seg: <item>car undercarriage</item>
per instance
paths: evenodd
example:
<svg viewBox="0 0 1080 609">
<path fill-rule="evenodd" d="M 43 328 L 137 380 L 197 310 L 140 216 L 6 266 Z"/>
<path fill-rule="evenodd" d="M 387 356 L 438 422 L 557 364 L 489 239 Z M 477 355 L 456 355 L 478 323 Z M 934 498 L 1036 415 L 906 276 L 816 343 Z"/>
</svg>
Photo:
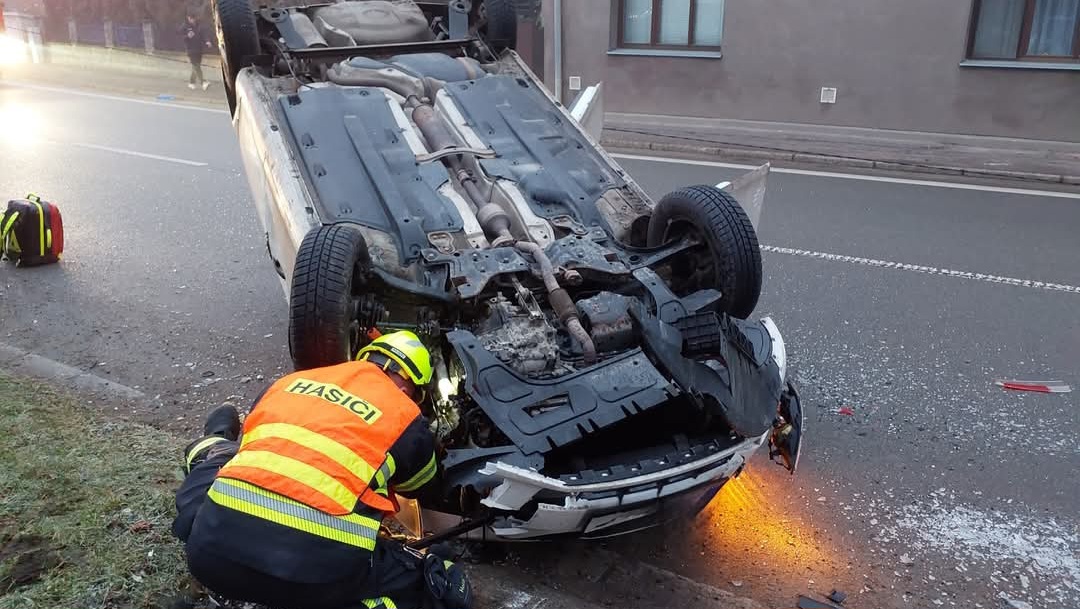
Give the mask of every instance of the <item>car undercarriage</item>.
<svg viewBox="0 0 1080 609">
<path fill-rule="evenodd" d="M 252 9 L 245 0 L 217 0 L 218 31 L 234 123 L 270 254 L 290 301 L 290 350 L 298 369 L 345 362 L 379 331 L 415 330 L 433 353 L 436 373 L 425 409 L 444 449 L 442 498 L 423 506 L 425 528 L 483 516 L 483 535 L 514 539 L 569 535 L 595 537 L 621 533 L 697 510 L 765 444 L 794 472 L 802 430 L 798 393 L 786 379 L 786 347 L 773 320 L 749 321 L 762 287 L 761 259 L 753 222 L 729 190 L 706 185 L 681 188 L 655 204 L 546 89 L 512 49 L 510 2 L 349 2 L 284 9 Z"/>
</svg>

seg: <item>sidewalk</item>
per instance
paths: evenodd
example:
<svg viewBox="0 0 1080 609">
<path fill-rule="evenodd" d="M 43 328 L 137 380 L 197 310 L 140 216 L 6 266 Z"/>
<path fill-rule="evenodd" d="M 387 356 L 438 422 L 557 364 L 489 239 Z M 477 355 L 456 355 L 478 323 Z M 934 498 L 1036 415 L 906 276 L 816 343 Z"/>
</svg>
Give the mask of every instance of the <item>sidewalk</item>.
<svg viewBox="0 0 1080 609">
<path fill-rule="evenodd" d="M 203 105 L 226 109 L 220 70 L 216 65 L 207 66 L 204 59 L 203 74 L 210 86 L 206 92 L 200 89 L 192 90 L 188 88 L 188 68 L 185 63 L 177 74 L 176 59 L 169 57 L 155 57 L 149 61 L 160 62 L 161 70 L 127 69 L 105 65 L 94 67 L 54 63 L 44 64 L 20 64 L 3 67 L 0 83 L 7 81 L 28 83 L 74 89 L 85 89 L 136 97 Z"/>
<path fill-rule="evenodd" d="M 1080 185 L 1080 143 L 1076 143 L 813 125 L 631 114 L 607 113 L 603 138 L 604 145 L 616 149 L 670 152 L 732 160 L 785 162 L 840 167 L 979 177 Z"/>
</svg>

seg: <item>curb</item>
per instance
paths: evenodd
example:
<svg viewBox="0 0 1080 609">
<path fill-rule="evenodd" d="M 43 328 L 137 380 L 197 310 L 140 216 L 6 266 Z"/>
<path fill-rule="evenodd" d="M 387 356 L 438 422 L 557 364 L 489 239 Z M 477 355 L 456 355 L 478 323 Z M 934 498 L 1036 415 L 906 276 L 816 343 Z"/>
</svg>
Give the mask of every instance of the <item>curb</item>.
<svg viewBox="0 0 1080 609">
<path fill-rule="evenodd" d="M 158 102 L 164 104 L 174 103 L 179 107 L 188 106 L 198 110 L 217 110 L 224 114 L 228 113 L 224 98 L 211 100 L 204 97 L 190 97 L 186 95 L 152 90 L 145 88 L 102 86 L 90 83 L 69 84 L 62 80 L 42 79 L 33 80 L 27 79 L 18 80 L 0 80 L 0 82 L 13 87 L 20 87 L 30 89 L 38 88 L 48 90 L 80 92 L 123 97 L 128 95 L 132 100 Z"/>
<path fill-rule="evenodd" d="M 681 607 L 700 609 L 764 609 L 765 605 L 758 601 L 641 561 L 632 555 L 625 555 L 592 545 L 592 542 L 570 542 L 569 546 L 555 544 L 545 547 L 535 546 L 528 551 L 515 552 L 512 562 L 532 578 L 541 578 L 557 590 L 596 605 L 650 609 Z"/>
<path fill-rule="evenodd" d="M 476 609 L 599 609 L 600 605 L 558 591 L 547 586 L 520 581 L 507 573 L 507 569 L 483 564 L 467 564 L 463 566 L 473 585 Z"/>
<path fill-rule="evenodd" d="M 108 47 L 93 45 L 62 43 L 49 43 L 43 46 L 44 63 L 72 67 L 76 67 L 97 70 L 115 70 L 135 74 L 162 74 L 185 78 L 190 72 L 190 62 L 184 52 L 159 51 L 155 53 L 149 53 L 136 49 L 118 46 Z M 200 62 L 201 67 L 213 74 L 220 69 L 220 63 L 212 58 L 209 62 L 205 61 Z"/>
<path fill-rule="evenodd" d="M 142 392 L 122 384 L 111 381 L 90 373 L 0 342 L 0 368 L 17 375 L 25 376 L 56 383 L 67 389 L 95 394 L 124 401 L 147 401 L 147 396 Z"/>
<path fill-rule="evenodd" d="M 614 149 L 633 150 L 646 150 L 718 157 L 728 160 L 765 161 L 802 163 L 832 167 L 842 167 L 858 169 L 875 169 L 886 171 L 980 178 L 995 178 L 1008 180 L 1071 185 L 1080 185 L 1080 176 L 1073 176 L 1045 173 L 944 166 L 866 159 L 833 155 L 739 148 L 734 146 L 707 146 L 604 137 L 601 145 Z"/>
</svg>

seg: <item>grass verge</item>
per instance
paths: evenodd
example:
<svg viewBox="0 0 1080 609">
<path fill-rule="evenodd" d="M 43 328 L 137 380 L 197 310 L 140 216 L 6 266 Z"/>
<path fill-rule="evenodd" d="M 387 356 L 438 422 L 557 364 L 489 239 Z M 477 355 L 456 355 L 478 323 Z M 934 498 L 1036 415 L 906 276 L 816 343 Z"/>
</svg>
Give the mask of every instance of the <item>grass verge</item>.
<svg viewBox="0 0 1080 609">
<path fill-rule="evenodd" d="M 188 583 L 180 545 L 170 534 L 174 491 L 180 480 L 178 461 L 183 442 L 165 433 L 143 425 L 107 420 L 65 396 L 36 383 L 0 374 L 0 493 L 0 609 L 49 608 L 81 609 L 166 607 Z"/>
</svg>

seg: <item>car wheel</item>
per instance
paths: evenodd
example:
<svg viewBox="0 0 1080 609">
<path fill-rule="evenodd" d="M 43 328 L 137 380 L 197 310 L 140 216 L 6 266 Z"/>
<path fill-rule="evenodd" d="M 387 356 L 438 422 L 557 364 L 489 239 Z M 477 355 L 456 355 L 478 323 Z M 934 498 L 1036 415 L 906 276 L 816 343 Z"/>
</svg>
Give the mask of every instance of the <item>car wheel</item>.
<svg viewBox="0 0 1080 609">
<path fill-rule="evenodd" d="M 244 60 L 260 53 L 260 48 L 255 16 L 250 0 L 211 0 L 222 69 L 223 81 L 230 112 L 234 112 L 236 104 L 235 93 L 235 80 L 240 70 L 245 67 Z"/>
<path fill-rule="evenodd" d="M 658 203 L 649 222 L 647 241 L 649 246 L 659 246 L 671 240 L 691 236 L 702 244 L 675 256 L 671 261 L 668 280 L 673 291 L 681 297 L 699 290 L 711 288 L 721 291 L 720 309 L 733 316 L 745 319 L 753 312 L 759 298 L 762 284 L 762 261 L 757 235 L 749 217 L 733 196 L 713 186 L 690 186 L 670 193 Z"/>
<path fill-rule="evenodd" d="M 364 288 L 370 268 L 370 260 L 365 240 L 359 229 L 346 223 L 315 228 L 306 235 L 299 248 L 293 273 L 290 295 L 289 346 L 295 368 L 299 370 L 338 364 L 351 360 L 359 349 L 366 333 L 360 326 L 358 312 L 364 299 Z"/>
<path fill-rule="evenodd" d="M 484 39 L 491 48 L 497 53 L 516 47 L 518 21 L 517 12 L 513 0 L 483 0 L 475 5 L 473 18 L 474 32 Z"/>
</svg>

